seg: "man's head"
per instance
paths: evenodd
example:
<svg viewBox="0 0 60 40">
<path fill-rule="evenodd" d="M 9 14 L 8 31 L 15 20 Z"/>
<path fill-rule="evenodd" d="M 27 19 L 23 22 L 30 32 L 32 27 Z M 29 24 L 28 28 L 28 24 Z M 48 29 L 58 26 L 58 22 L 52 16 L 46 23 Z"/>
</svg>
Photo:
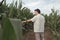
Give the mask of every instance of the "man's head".
<svg viewBox="0 0 60 40">
<path fill-rule="evenodd" d="M 34 11 L 34 15 L 40 14 L 42 12 L 38 9 L 35 9 Z"/>
</svg>

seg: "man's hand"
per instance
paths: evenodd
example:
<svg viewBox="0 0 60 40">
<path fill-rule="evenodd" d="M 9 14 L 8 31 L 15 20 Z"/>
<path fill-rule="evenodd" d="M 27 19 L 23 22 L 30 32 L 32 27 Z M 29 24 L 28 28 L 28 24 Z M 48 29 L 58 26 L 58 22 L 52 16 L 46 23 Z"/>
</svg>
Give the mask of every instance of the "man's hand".
<svg viewBox="0 0 60 40">
<path fill-rule="evenodd" d="M 22 21 L 24 23 L 27 21 Z"/>
</svg>

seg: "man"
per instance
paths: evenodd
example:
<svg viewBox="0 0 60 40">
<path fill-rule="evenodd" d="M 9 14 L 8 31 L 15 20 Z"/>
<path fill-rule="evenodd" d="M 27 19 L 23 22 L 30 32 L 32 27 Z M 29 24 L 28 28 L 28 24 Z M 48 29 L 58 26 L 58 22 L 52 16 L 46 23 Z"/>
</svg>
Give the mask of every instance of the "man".
<svg viewBox="0 0 60 40">
<path fill-rule="evenodd" d="M 41 13 L 39 9 L 35 9 L 34 11 L 34 15 L 35 15 L 32 19 L 25 21 L 22 22 L 34 22 L 34 29 L 36 40 L 44 40 L 44 28 L 45 18 L 39 13 Z"/>
</svg>

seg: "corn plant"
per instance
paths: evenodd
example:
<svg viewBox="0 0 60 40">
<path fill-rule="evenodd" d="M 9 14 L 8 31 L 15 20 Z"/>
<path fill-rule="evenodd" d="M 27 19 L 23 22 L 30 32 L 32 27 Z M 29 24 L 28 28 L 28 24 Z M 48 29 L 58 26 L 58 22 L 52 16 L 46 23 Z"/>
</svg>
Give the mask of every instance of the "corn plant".
<svg viewBox="0 0 60 40">
<path fill-rule="evenodd" d="M 13 20 L 5 17 L 3 17 L 2 22 L 3 24 L 2 24 L 3 26 L 2 26 L 3 31 L 2 31 L 2 40 L 22 40 L 22 28 L 21 28 L 22 26 L 21 26 L 22 24 L 21 24 L 20 20 L 17 19 L 16 20 L 14 19 Z M 15 22 L 17 22 L 15 23 Z M 14 20 L 15 20 L 15 21 Z"/>
<path fill-rule="evenodd" d="M 55 39 L 54 40 L 60 40 L 59 36 L 60 37 L 58 30 L 60 28 L 60 25 L 59 24 L 60 24 L 60 16 L 56 14 L 58 13 L 57 10 L 55 12 L 54 9 L 52 9 L 52 13 L 49 16 L 45 15 L 45 19 L 46 19 L 46 26 L 48 26 L 50 28 L 51 32 L 52 32 Z M 53 39 L 52 40 L 53 40 Z"/>
</svg>

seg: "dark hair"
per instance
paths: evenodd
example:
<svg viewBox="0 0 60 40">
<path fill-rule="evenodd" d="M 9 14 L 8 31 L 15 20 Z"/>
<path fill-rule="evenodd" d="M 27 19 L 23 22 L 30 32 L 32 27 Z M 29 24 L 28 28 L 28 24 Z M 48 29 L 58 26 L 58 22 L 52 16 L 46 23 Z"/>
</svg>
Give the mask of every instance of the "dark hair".
<svg viewBox="0 0 60 40">
<path fill-rule="evenodd" d="M 42 12 L 38 9 L 33 10 L 36 11 L 40 14 Z"/>
</svg>

